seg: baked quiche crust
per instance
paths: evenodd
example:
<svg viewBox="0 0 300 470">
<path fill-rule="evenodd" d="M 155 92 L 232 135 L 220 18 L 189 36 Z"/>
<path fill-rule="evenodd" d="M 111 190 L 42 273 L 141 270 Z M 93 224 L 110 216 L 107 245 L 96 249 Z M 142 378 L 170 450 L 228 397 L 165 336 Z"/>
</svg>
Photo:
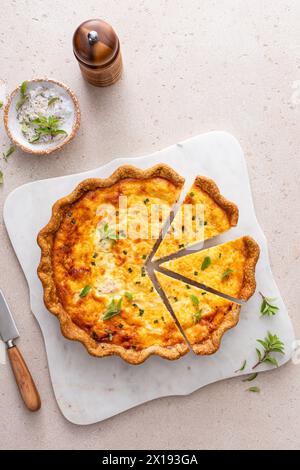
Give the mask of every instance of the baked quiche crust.
<svg viewBox="0 0 300 470">
<path fill-rule="evenodd" d="M 154 260 L 163 259 L 187 247 L 216 236 L 228 230 L 232 227 L 237 225 L 239 214 L 238 207 L 234 203 L 223 196 L 220 191 L 216 183 L 210 178 L 203 176 L 197 176 L 185 197 L 183 203 L 180 207 L 166 235 L 160 244 L 153 258 Z M 184 219 L 184 212 L 186 205 L 191 205 L 193 219 L 192 226 L 193 230 L 191 234 L 185 230 L 180 234 L 180 238 L 175 238 L 172 232 L 176 226 L 181 225 Z M 203 206 L 204 212 L 200 217 L 205 219 L 199 222 L 196 208 L 197 204 Z M 202 230 L 197 231 L 197 224 L 202 224 Z"/>
<path fill-rule="evenodd" d="M 206 291 L 173 278 L 163 273 L 156 271 L 155 274 L 159 282 L 169 301 L 174 313 L 192 348 L 194 353 L 198 355 L 210 355 L 214 353 L 219 349 L 223 335 L 228 330 L 236 326 L 239 320 L 241 306 L 236 303 Z M 195 319 L 198 310 L 199 317 Z"/>
<path fill-rule="evenodd" d="M 185 277 L 215 290 L 223 294 L 229 295 L 234 298 L 246 301 L 254 294 L 256 287 L 255 270 L 260 251 L 259 246 L 253 238 L 249 236 L 244 236 L 234 240 L 203 250 L 188 254 L 160 264 L 160 266 L 170 271 L 180 274 Z M 209 260 L 209 265 L 202 270 L 205 259 Z"/>
<path fill-rule="evenodd" d="M 79 201 L 88 193 L 98 189 L 109 188 L 123 180 L 147 180 L 155 178 L 161 178 L 170 182 L 180 191 L 185 180 L 168 166 L 164 164 L 159 164 L 149 169 L 142 170 L 132 166 L 126 165 L 116 170 L 110 177 L 102 179 L 88 179 L 79 184 L 72 193 L 56 202 L 53 207 L 50 222 L 38 233 L 38 243 L 41 249 L 41 259 L 37 271 L 44 290 L 44 302 L 49 311 L 58 317 L 62 333 L 66 338 L 81 342 L 90 354 L 99 357 L 114 355 L 118 355 L 131 364 L 139 364 L 146 360 L 150 355 L 155 354 L 167 359 L 174 360 L 188 352 L 188 347 L 180 332 L 174 332 L 174 338 L 179 338 L 177 343 L 169 346 L 154 344 L 139 350 L 128 348 L 118 344 L 109 344 L 109 342 L 99 342 L 89 335 L 86 331 L 73 321 L 60 298 L 55 280 L 55 275 L 53 267 L 53 248 L 56 236 L 66 216 L 66 210 Z M 171 316 L 166 308 L 166 314 Z"/>
</svg>

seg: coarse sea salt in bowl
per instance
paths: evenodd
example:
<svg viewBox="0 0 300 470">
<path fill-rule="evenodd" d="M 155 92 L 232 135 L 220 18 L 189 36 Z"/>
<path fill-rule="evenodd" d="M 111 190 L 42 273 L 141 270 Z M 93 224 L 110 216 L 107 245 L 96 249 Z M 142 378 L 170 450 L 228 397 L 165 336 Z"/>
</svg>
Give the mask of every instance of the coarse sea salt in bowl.
<svg viewBox="0 0 300 470">
<path fill-rule="evenodd" d="M 64 84 L 52 79 L 37 79 L 26 81 L 11 93 L 7 101 L 4 111 L 4 123 L 7 134 L 13 143 L 25 152 L 37 155 L 47 155 L 55 151 L 59 150 L 74 138 L 80 126 L 80 110 L 78 100 L 74 93 Z"/>
</svg>

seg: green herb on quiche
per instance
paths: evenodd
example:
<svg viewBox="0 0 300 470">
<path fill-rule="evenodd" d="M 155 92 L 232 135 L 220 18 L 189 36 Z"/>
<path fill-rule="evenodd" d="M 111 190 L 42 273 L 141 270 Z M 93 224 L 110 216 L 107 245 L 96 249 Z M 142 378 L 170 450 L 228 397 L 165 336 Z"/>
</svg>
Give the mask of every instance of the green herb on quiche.
<svg viewBox="0 0 300 470">
<path fill-rule="evenodd" d="M 230 274 L 232 274 L 234 271 L 230 268 L 227 269 L 223 272 L 221 276 L 222 280 L 228 278 Z"/>
<path fill-rule="evenodd" d="M 196 308 L 196 312 L 193 315 L 196 322 L 199 322 L 201 319 L 201 315 L 202 309 L 199 308 L 200 301 L 199 300 L 197 296 L 193 295 L 191 295 L 190 298 L 193 304 Z"/>
<path fill-rule="evenodd" d="M 206 256 L 203 261 L 201 266 L 201 270 L 204 270 L 208 268 L 211 263 L 211 258 L 208 256 Z"/>
<path fill-rule="evenodd" d="M 251 368 L 254 369 L 262 363 L 268 363 L 278 367 L 278 363 L 276 358 L 271 353 L 278 353 L 284 355 L 285 353 L 284 348 L 284 344 L 276 334 L 272 335 L 269 331 L 264 340 L 259 339 L 257 340 L 263 348 L 263 350 L 256 348 L 258 359 L 257 363 Z"/>
<path fill-rule="evenodd" d="M 235 373 L 243 371 L 245 369 L 247 362 L 248 361 L 244 360 L 240 368 L 236 370 L 235 369 Z"/>
<path fill-rule="evenodd" d="M 4 181 L 4 176 L 2 170 L 0 170 L 0 184 L 2 185 Z"/>
<path fill-rule="evenodd" d="M 279 307 L 275 305 L 274 306 L 274 301 L 276 301 L 276 298 L 267 297 L 265 296 L 260 292 L 259 293 L 262 298 L 262 301 L 260 311 L 263 317 L 264 316 L 268 316 L 270 317 L 274 315 L 279 311 Z"/>
<path fill-rule="evenodd" d="M 122 298 L 121 297 L 117 303 L 116 304 L 115 299 L 112 299 L 112 300 L 108 306 L 102 317 L 102 320 L 108 320 L 121 313 Z"/>
<path fill-rule="evenodd" d="M 21 84 L 20 89 L 20 97 L 16 104 L 16 110 L 18 111 L 23 105 L 28 98 L 28 95 L 26 94 L 28 82 L 26 81 L 25 81 Z"/>
<path fill-rule="evenodd" d="M 133 294 L 130 292 L 125 292 L 125 297 L 130 301 L 134 300 L 133 299 Z"/>
<path fill-rule="evenodd" d="M 190 298 L 194 306 L 198 307 L 200 302 L 197 296 L 193 295 L 191 295 Z"/>
<path fill-rule="evenodd" d="M 88 293 L 89 293 L 92 288 L 90 285 L 86 285 L 81 291 L 79 295 L 79 297 L 84 298 L 82 297 L 86 297 Z"/>
<path fill-rule="evenodd" d="M 116 241 L 117 239 L 118 238 L 115 230 L 109 227 L 108 223 L 105 223 L 100 229 L 100 239 L 101 241 L 106 240 L 111 240 Z"/>
<path fill-rule="evenodd" d="M 14 146 L 10 146 L 8 150 L 7 151 L 2 153 L 3 159 L 4 159 L 6 163 L 7 162 L 9 157 L 15 152 L 16 148 Z"/>
</svg>

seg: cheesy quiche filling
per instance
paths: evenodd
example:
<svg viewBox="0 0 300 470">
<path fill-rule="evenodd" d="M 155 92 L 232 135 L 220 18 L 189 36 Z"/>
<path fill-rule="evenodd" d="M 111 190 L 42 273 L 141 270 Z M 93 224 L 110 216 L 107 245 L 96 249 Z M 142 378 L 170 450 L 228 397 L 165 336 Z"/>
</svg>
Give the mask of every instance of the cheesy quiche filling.
<svg viewBox="0 0 300 470">
<path fill-rule="evenodd" d="M 211 238 L 228 230 L 237 223 L 238 217 L 238 209 L 233 203 L 225 199 L 220 193 L 218 188 L 213 181 L 203 177 L 197 177 L 195 181 L 184 199 L 183 203 L 180 207 L 167 233 L 155 254 L 154 259 L 158 259 L 163 258 L 177 252 L 182 249 Z"/>
<path fill-rule="evenodd" d="M 246 300 L 253 294 L 255 287 L 254 271 L 259 252 L 259 248 L 256 242 L 250 236 L 246 236 L 197 252 L 192 253 L 166 262 L 161 264 L 161 266 L 173 272 L 180 274 L 189 279 L 193 280 L 222 293 L 238 299 Z M 246 292 L 244 286 L 247 288 Z"/>
<path fill-rule="evenodd" d="M 210 354 L 216 351 L 219 345 L 218 341 L 207 350 L 200 349 L 201 346 L 210 340 L 214 333 L 218 331 L 232 313 L 233 309 L 238 314 L 240 307 L 233 302 L 178 280 L 170 277 L 160 272 L 155 272 L 156 276 L 169 301 L 174 313 L 194 351 L 198 354 Z"/>
<path fill-rule="evenodd" d="M 171 347 L 185 342 L 173 319 L 155 290 L 145 268 L 145 262 L 155 242 L 147 233 L 141 234 L 141 228 L 147 228 L 152 205 L 167 205 L 170 210 L 178 195 L 179 189 L 171 182 L 161 178 L 153 178 L 143 181 L 131 179 L 123 180 L 108 188 L 89 191 L 77 201 L 67 208 L 54 239 L 52 261 L 56 287 L 60 301 L 74 323 L 89 334 L 95 342 L 112 344 L 139 351 L 153 345 Z M 119 200 L 121 196 L 127 198 L 127 226 L 121 229 Z M 137 215 L 139 205 L 146 212 L 147 222 Z M 131 221 L 135 223 L 135 236 L 129 236 L 124 232 L 132 229 Z"/>
</svg>

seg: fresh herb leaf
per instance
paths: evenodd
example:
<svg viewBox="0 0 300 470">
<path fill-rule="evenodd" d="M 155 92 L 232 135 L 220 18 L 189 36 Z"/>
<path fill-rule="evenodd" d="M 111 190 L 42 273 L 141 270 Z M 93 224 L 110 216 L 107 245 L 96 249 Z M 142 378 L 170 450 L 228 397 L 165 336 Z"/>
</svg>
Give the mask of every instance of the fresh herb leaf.
<svg viewBox="0 0 300 470">
<path fill-rule="evenodd" d="M 47 117 L 40 115 L 39 117 L 32 120 L 31 123 L 35 125 L 35 136 L 31 139 L 31 143 L 38 141 L 42 136 L 51 136 L 52 138 L 57 135 L 62 134 L 68 135 L 66 131 L 62 129 L 59 129 L 59 126 L 61 119 L 52 115 Z"/>
<path fill-rule="evenodd" d="M 0 110 L 3 106 L 3 102 L 4 101 L 0 100 Z"/>
<path fill-rule="evenodd" d="M 102 320 L 106 320 L 110 319 L 115 316 L 120 314 L 121 313 L 121 309 L 122 299 L 121 297 L 117 303 L 116 304 L 115 299 L 112 299 L 112 300 L 108 306 L 102 317 Z"/>
<path fill-rule="evenodd" d="M 192 301 L 192 302 L 197 308 L 199 305 L 199 300 L 195 295 L 191 295 L 190 297 Z"/>
<path fill-rule="evenodd" d="M 92 287 L 90 285 L 86 285 L 81 291 L 79 295 L 79 297 L 84 298 L 82 297 L 86 297 L 89 292 L 90 291 Z"/>
<path fill-rule="evenodd" d="M 258 373 L 254 373 L 250 375 L 246 378 L 242 380 L 244 381 L 242 382 L 247 382 L 252 381 L 257 377 Z"/>
<path fill-rule="evenodd" d="M 27 89 L 28 81 L 23 81 L 20 88 L 20 92 L 22 96 L 25 96 Z"/>
<path fill-rule="evenodd" d="M 279 307 L 273 304 L 274 301 L 276 301 L 276 298 L 272 298 L 264 296 L 261 292 L 258 293 L 262 296 L 262 301 L 260 311 L 263 317 L 264 316 L 268 316 L 270 317 L 274 315 L 279 311 Z"/>
<path fill-rule="evenodd" d="M 8 150 L 7 151 L 2 153 L 3 159 L 4 159 L 6 163 L 8 159 L 15 151 L 17 149 L 13 146 L 10 146 Z"/>
<path fill-rule="evenodd" d="M 252 386 L 254 387 L 249 387 L 246 391 L 257 393 L 261 392 L 260 391 L 260 388 L 257 386 Z"/>
<path fill-rule="evenodd" d="M 245 369 L 247 362 L 248 361 L 244 360 L 240 368 L 236 370 L 235 369 L 235 373 L 242 371 Z"/>
<path fill-rule="evenodd" d="M 20 97 L 16 104 L 16 110 L 19 110 L 23 105 L 28 98 L 28 95 L 26 95 L 27 87 L 28 83 L 29 82 L 25 81 L 21 84 L 20 89 Z"/>
<path fill-rule="evenodd" d="M 194 317 L 197 324 L 201 319 L 201 313 L 202 309 L 199 309 L 201 310 L 197 310 L 194 314 Z"/>
<path fill-rule="evenodd" d="M 275 366 L 278 367 L 278 363 L 275 357 L 270 354 L 275 353 L 285 354 L 284 348 L 284 344 L 276 334 L 271 334 L 269 331 L 264 340 L 259 339 L 257 340 L 263 348 L 263 351 L 257 348 L 256 349 L 258 360 L 256 364 L 251 368 L 253 369 L 262 363 L 266 362 Z"/>
<path fill-rule="evenodd" d="M 201 270 L 204 270 L 208 268 L 208 267 L 211 263 L 211 258 L 208 256 L 206 256 L 203 261 L 201 266 Z"/>
<path fill-rule="evenodd" d="M 196 308 L 196 312 L 193 315 L 196 322 L 196 323 L 200 321 L 201 319 L 201 315 L 202 309 L 199 309 L 199 306 L 200 302 L 196 295 L 191 295 L 190 297 L 193 304 Z"/>
<path fill-rule="evenodd" d="M 49 99 L 48 102 L 48 106 L 50 106 L 55 103 L 55 102 L 60 100 L 60 98 L 58 97 L 53 97 Z"/>
<path fill-rule="evenodd" d="M 125 297 L 130 301 L 134 300 L 133 299 L 133 294 L 129 292 L 125 292 Z"/>
<path fill-rule="evenodd" d="M 101 241 L 106 240 L 111 240 L 116 241 L 117 239 L 118 238 L 115 230 L 109 227 L 108 223 L 105 223 L 100 229 L 100 239 Z"/>
<path fill-rule="evenodd" d="M 222 274 L 221 278 L 223 279 L 227 278 L 230 274 L 234 272 L 231 268 L 229 268 L 225 270 Z"/>
<path fill-rule="evenodd" d="M 2 170 L 0 170 L 0 184 L 2 185 L 4 181 L 4 176 Z"/>
</svg>

